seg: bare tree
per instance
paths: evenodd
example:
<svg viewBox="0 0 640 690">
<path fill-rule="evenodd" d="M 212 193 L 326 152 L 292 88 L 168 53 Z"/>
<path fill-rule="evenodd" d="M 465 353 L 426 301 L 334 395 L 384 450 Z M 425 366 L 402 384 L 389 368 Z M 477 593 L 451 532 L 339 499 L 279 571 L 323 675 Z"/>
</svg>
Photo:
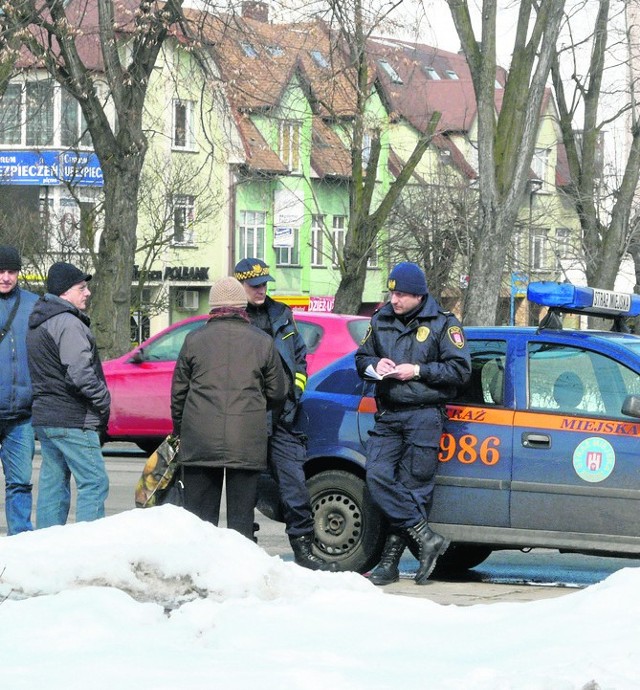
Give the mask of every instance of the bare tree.
<svg viewBox="0 0 640 690">
<path fill-rule="evenodd" d="M 389 218 L 388 224 L 393 236 L 384 244 L 390 265 L 405 260 L 417 262 L 424 267 L 430 292 L 446 307 L 460 313 L 467 278 L 466 271 L 470 264 L 477 217 L 477 189 L 447 167 L 442 167 L 433 179 L 414 181 L 405 187 Z"/>
<path fill-rule="evenodd" d="M 414 149 L 382 198 L 377 200 L 374 193 L 381 150 L 382 128 L 371 128 L 367 122 L 367 106 L 372 94 L 372 75 L 367 43 L 374 30 L 392 11 L 396 11 L 403 1 L 384 5 L 378 14 L 366 11 L 362 0 L 330 0 L 328 22 L 337 37 L 336 47 L 342 51 L 353 76 L 352 84 L 355 106 L 347 137 L 350 142 L 351 164 L 351 175 L 349 193 L 349 223 L 342 254 L 338 258 L 341 280 L 335 296 L 334 311 L 341 313 L 357 313 L 360 306 L 366 277 L 367 261 L 377 242 L 378 237 L 402 191 L 411 178 L 433 138 L 440 116 L 439 112 L 434 112 L 424 130 L 419 133 Z M 370 137 L 367 160 L 363 158 L 365 135 Z"/>
<path fill-rule="evenodd" d="M 541 0 L 537 4 L 537 13 L 533 11 L 534 3 L 530 0 L 520 2 L 511 63 L 497 120 L 495 91 L 497 26 L 497 0 L 483 0 L 481 8 L 481 27 L 479 37 L 475 33 L 467 0 L 447 0 L 462 47 L 470 68 L 477 102 L 479 191 L 479 217 L 470 272 L 470 283 L 465 304 L 464 321 L 466 325 L 487 325 L 495 323 L 505 260 L 511 236 L 522 202 L 534 150 L 545 86 L 556 49 L 556 42 L 563 14 L 564 0 Z"/>
<path fill-rule="evenodd" d="M 639 64 L 631 62 L 627 48 L 635 42 L 637 52 L 638 27 L 628 24 L 625 32 L 624 21 L 627 3 L 599 0 L 593 22 L 581 36 L 571 29 L 572 16 L 568 18 L 566 30 L 571 39 L 552 61 L 552 73 L 561 129 L 570 173 L 570 183 L 566 190 L 575 207 L 582 233 L 584 262 L 587 282 L 590 286 L 613 290 L 624 254 L 638 246 L 633 232 L 634 224 L 629 224 L 640 174 L 640 127 L 636 103 L 634 69 L 638 69 Z M 605 144 L 614 145 L 613 141 L 605 142 L 605 130 L 623 123 L 628 123 L 628 144 L 625 150 L 616 149 L 617 169 L 609 172 L 603 160 Z M 573 10 L 583 21 L 591 16 L 585 3 L 581 3 Z M 622 77 L 618 82 L 610 75 L 617 70 L 622 72 Z"/>
<path fill-rule="evenodd" d="M 173 32 L 186 33 L 182 12 L 182 0 L 159 2 L 152 0 L 73 0 L 64 3 L 57 0 L 0 0 L 0 30 L 6 42 L 20 42 L 31 64 L 40 64 L 79 102 L 103 171 L 105 204 L 104 227 L 100 237 L 99 251 L 95 257 L 96 281 L 92 309 L 97 339 L 104 357 L 113 357 L 129 348 L 131 279 L 136 247 L 137 203 L 141 172 L 147 148 L 147 141 L 143 126 L 144 102 L 151 74 L 163 44 Z"/>
</svg>

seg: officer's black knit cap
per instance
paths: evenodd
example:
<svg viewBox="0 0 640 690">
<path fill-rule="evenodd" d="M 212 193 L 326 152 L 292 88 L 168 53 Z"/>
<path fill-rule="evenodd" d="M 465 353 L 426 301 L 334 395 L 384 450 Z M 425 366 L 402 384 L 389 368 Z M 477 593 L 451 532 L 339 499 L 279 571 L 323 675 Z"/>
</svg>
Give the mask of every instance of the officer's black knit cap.
<svg viewBox="0 0 640 690">
<path fill-rule="evenodd" d="M 424 272 L 417 264 L 410 262 L 401 262 L 394 267 L 389 276 L 387 286 L 389 290 L 394 291 L 417 295 L 426 295 L 428 291 L 426 279 Z"/>
</svg>

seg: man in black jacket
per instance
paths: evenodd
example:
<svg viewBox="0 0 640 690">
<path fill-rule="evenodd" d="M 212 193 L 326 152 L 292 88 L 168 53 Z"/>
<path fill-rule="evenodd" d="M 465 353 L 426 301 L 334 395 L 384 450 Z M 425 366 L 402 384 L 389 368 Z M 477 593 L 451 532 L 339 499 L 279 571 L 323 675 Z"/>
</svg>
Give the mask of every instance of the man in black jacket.
<svg viewBox="0 0 640 690">
<path fill-rule="evenodd" d="M 101 450 L 100 432 L 106 428 L 109 415 L 110 399 L 94 337 L 89 327 L 90 321 L 85 311 L 90 295 L 88 283 L 93 277 L 71 264 L 60 262 L 52 265 L 47 276 L 47 292 L 36 304 L 30 317 L 27 338 L 28 361 L 34 396 L 32 415 L 33 425 L 41 446 L 42 460 L 36 514 L 36 528 L 66 524 L 70 506 L 70 475 L 74 476 L 77 487 L 76 522 L 94 520 L 105 516 L 104 504 L 108 494 L 109 483 Z"/>
<path fill-rule="evenodd" d="M 373 315 L 369 330 L 356 354 L 356 366 L 361 377 L 377 379 L 376 399 L 378 410 L 367 448 L 366 483 L 373 499 L 387 517 L 390 528 L 381 560 L 368 577 L 376 585 L 391 584 L 399 579 L 398 563 L 406 545 L 412 543 L 419 555 L 420 565 L 415 577 L 416 584 L 426 584 L 438 558 L 448 547 L 449 541 L 430 529 L 427 521 L 432 498 L 444 417 L 444 403 L 455 396 L 456 390 L 469 379 L 471 371 L 470 355 L 461 325 L 453 314 L 443 310 L 428 292 L 425 274 L 417 264 L 403 261 L 391 271 L 388 281 L 390 300 Z"/>
<path fill-rule="evenodd" d="M 265 261 L 255 258 L 245 258 L 235 266 L 234 277 L 243 284 L 247 297 L 247 312 L 253 325 L 273 337 L 289 381 L 289 393 L 281 412 L 273 424 L 273 432 L 269 440 L 268 464 L 278 484 L 287 532 L 293 550 L 296 563 L 311 570 L 334 570 L 332 566 L 311 551 L 314 539 L 314 523 L 304 471 L 306 455 L 305 438 L 293 427 L 298 411 L 299 401 L 307 383 L 306 345 L 296 326 L 291 309 L 287 306 L 270 298 L 266 293 L 267 283 L 274 280 Z"/>
</svg>

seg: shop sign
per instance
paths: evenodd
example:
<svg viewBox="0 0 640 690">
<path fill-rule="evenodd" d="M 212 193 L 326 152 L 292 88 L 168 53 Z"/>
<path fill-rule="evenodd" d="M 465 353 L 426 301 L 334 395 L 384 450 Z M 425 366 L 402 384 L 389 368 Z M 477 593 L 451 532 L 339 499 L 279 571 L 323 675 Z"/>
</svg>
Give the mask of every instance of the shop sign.
<svg viewBox="0 0 640 690">
<path fill-rule="evenodd" d="M 55 186 L 69 183 L 78 186 L 103 186 L 103 175 L 97 156 L 92 152 L 48 151 L 6 151 L 0 151 L 0 184 L 11 185 L 26 185 Z"/>
</svg>

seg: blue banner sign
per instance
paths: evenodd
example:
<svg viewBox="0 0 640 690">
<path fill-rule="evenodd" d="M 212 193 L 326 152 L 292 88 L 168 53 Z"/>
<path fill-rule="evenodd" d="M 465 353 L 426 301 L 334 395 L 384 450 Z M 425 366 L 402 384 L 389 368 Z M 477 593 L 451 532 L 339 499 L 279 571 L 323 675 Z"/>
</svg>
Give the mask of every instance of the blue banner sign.
<svg viewBox="0 0 640 690">
<path fill-rule="evenodd" d="M 97 156 L 93 152 L 52 151 L 37 152 L 33 151 L 6 151 L 0 151 L 0 184 L 11 185 L 29 185 L 52 186 L 67 184 L 82 186 L 103 186 L 103 181 L 102 171 Z"/>
</svg>

